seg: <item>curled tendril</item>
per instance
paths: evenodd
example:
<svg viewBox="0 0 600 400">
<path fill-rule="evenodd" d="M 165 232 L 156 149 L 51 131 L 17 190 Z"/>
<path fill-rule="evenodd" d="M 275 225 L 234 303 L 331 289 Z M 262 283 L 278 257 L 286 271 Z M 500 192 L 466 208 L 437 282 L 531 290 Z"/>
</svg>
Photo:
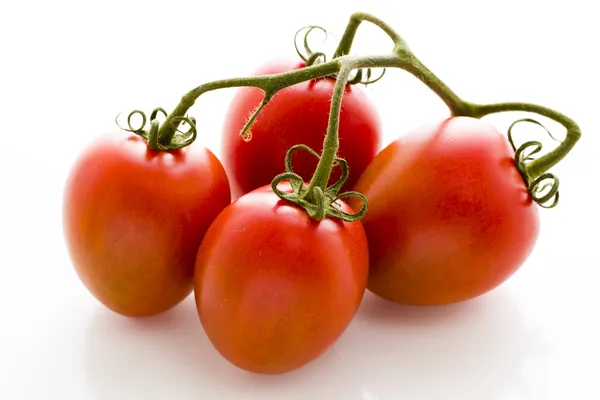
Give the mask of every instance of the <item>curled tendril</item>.
<svg viewBox="0 0 600 400">
<path fill-rule="evenodd" d="M 309 147 L 303 144 L 298 144 L 290 148 L 286 154 L 285 161 L 285 172 L 276 176 L 271 185 L 272 189 L 277 196 L 284 200 L 289 201 L 306 209 L 309 215 L 316 220 L 320 220 L 327 216 L 338 218 L 344 221 L 349 222 L 357 221 L 366 214 L 368 207 L 368 202 L 364 195 L 353 191 L 337 194 L 347 179 L 349 169 L 346 161 L 341 158 L 334 158 L 335 165 L 340 167 L 342 173 L 340 178 L 335 183 L 323 190 L 316 186 L 309 200 L 307 191 L 308 189 L 302 177 L 297 174 L 293 171 L 291 159 L 295 151 L 302 149 L 320 160 L 320 155 L 315 151 Z M 352 213 L 348 213 L 340 209 L 340 200 L 351 197 L 359 197 L 363 203 L 363 207 L 358 212 Z M 292 189 L 291 193 L 285 192 L 278 188 L 278 185 L 284 181 L 288 181 Z"/>
<path fill-rule="evenodd" d="M 310 66 L 320 62 L 324 63 L 327 62 L 327 57 L 325 53 L 321 52 L 316 52 L 311 49 L 308 38 L 312 31 L 319 30 L 325 34 L 325 41 L 330 36 L 329 32 L 322 27 L 314 25 L 310 25 L 302 28 L 297 31 L 294 36 L 294 47 L 299 57 L 305 62 L 306 66 Z M 374 83 L 382 79 L 386 71 L 385 67 L 379 76 L 372 78 L 372 71 L 371 67 L 366 69 L 358 69 L 355 73 L 354 77 L 348 80 L 348 84 L 353 85 L 358 84 L 362 84 L 366 86 Z M 302 42 L 303 52 L 298 44 L 298 35 L 303 34 Z"/>
<path fill-rule="evenodd" d="M 123 114 L 118 114 L 116 118 L 115 117 L 115 122 L 120 129 L 133 133 L 140 134 L 143 130 L 147 122 L 147 118 L 144 112 L 140 110 L 134 110 L 128 114 L 127 121 L 128 128 L 124 127 L 119 123 L 118 119 Z M 132 118 L 136 115 L 141 115 L 142 121 L 139 128 L 135 128 L 132 125 Z"/>
<path fill-rule="evenodd" d="M 515 162 L 520 173 L 527 185 L 529 193 L 534 201 L 540 206 L 544 208 L 553 208 L 558 204 L 559 198 L 559 180 L 554 174 L 547 172 L 532 180 L 527 171 L 527 164 L 534 160 L 534 155 L 540 153 L 543 147 L 540 141 L 526 141 L 517 148 L 513 139 L 512 130 L 517 123 L 525 122 L 532 123 L 543 128 L 546 132 L 553 140 L 558 141 L 544 125 L 534 119 L 528 118 L 524 118 L 515 121 L 508 127 L 508 139 L 511 146 L 515 152 Z"/>
<path fill-rule="evenodd" d="M 193 142 L 194 142 L 197 136 L 196 119 L 193 117 L 189 117 L 177 117 L 173 118 L 171 122 L 171 126 L 175 129 L 178 134 L 174 135 L 171 141 L 170 149 L 172 150 L 188 146 Z M 180 130 L 179 127 L 184 123 L 189 125 L 189 129 L 185 131 Z"/>
<path fill-rule="evenodd" d="M 302 28 L 297 31 L 294 36 L 294 46 L 299 57 L 309 66 L 319 61 L 326 62 L 327 58 L 325 54 L 321 52 L 313 52 L 309 45 L 308 41 L 308 37 L 313 30 L 318 30 L 322 31 L 325 35 L 325 41 L 328 37 L 328 33 L 327 30 L 319 26 L 314 25 L 310 25 Z M 301 51 L 298 45 L 298 37 L 304 30 L 303 43 L 304 50 L 306 54 Z"/>
<path fill-rule="evenodd" d="M 170 122 L 171 126 L 177 133 L 170 138 L 169 143 L 162 143 L 159 134 L 160 123 L 158 119 L 159 114 L 166 118 L 168 116 L 167 112 L 161 107 L 157 107 L 151 112 L 149 120 L 150 124 L 148 131 L 145 129 L 148 118 L 144 112 L 140 110 L 135 110 L 129 113 L 127 117 L 127 127 L 122 126 L 118 121 L 120 114 L 116 117 L 115 122 L 120 129 L 137 134 L 145 139 L 151 149 L 158 150 L 175 150 L 189 145 L 197 138 L 196 120 L 192 117 L 174 117 Z M 132 120 L 136 115 L 141 117 L 142 121 L 139 125 L 134 127 Z M 189 129 L 183 132 L 180 128 L 183 123 L 189 125 Z"/>
<path fill-rule="evenodd" d="M 372 78 L 372 68 L 367 68 L 366 70 L 362 69 L 357 70 L 354 76 L 347 83 L 352 85 L 357 84 L 362 84 L 366 86 L 374 83 L 382 79 L 386 71 L 385 67 L 382 71 L 380 75 L 375 78 Z M 365 76 L 363 80 L 363 75 Z"/>
<path fill-rule="evenodd" d="M 351 220 L 357 220 L 361 218 L 366 214 L 368 206 L 368 202 L 366 197 L 362 193 L 354 191 L 349 191 L 341 194 L 335 197 L 332 201 L 332 205 L 335 206 L 334 210 L 333 215 L 341 219 L 348 221 L 349 220 L 342 217 L 350 216 L 354 219 Z M 340 200 L 351 197 L 357 197 L 361 199 L 363 206 L 359 212 L 353 214 L 349 214 L 338 209 L 339 201 Z"/>
<path fill-rule="evenodd" d="M 151 114 L 150 119 L 152 121 L 156 119 L 159 113 L 163 114 L 163 115 L 166 119 L 167 115 L 167 113 L 162 107 L 158 107 L 154 109 Z"/>
<path fill-rule="evenodd" d="M 559 198 L 559 180 L 554 174 L 546 173 L 532 181 L 529 185 L 531 195 L 534 201 L 544 208 L 553 208 L 558 204 Z"/>
<path fill-rule="evenodd" d="M 313 65 L 319 61 L 320 58 L 323 63 L 327 60 L 326 54 L 322 52 L 313 52 L 305 61 L 307 66 L 309 66 Z"/>
</svg>

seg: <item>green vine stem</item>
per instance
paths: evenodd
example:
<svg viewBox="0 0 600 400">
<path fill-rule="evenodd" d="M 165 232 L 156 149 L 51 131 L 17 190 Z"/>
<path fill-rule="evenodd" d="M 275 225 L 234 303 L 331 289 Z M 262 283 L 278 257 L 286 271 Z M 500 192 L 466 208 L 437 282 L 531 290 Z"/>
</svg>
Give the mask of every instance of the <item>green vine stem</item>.
<svg viewBox="0 0 600 400">
<path fill-rule="evenodd" d="M 474 104 L 461 99 L 440 80 L 422 63 L 417 59 L 401 36 L 387 24 L 378 18 L 366 13 L 358 12 L 351 16 L 344 33 L 334 54 L 334 58 L 349 54 L 354 38 L 362 21 L 373 23 L 385 32 L 394 43 L 394 52 L 402 58 L 406 65 L 401 67 L 422 81 L 440 97 L 449 108 L 453 116 L 466 116 L 478 118 L 494 113 L 513 111 L 531 112 L 547 117 L 559 123 L 565 127 L 567 134 L 565 138 L 557 148 L 525 165 L 522 172 L 527 182 L 535 181 L 565 157 L 575 145 L 581 137 L 581 130 L 577 123 L 562 113 L 537 104 L 514 102 L 510 102 L 490 104 Z"/>
<path fill-rule="evenodd" d="M 324 149 L 314 175 L 306 188 L 297 181 L 297 176 L 290 169 L 273 180 L 273 188 L 280 197 L 300 203 L 317 219 L 330 215 L 340 217 L 333 199 L 357 195 L 362 196 L 366 207 L 354 216 L 342 215 L 342 219 L 349 220 L 360 217 L 366 209 L 367 202 L 362 195 L 353 192 L 340 195 L 325 187 L 334 164 L 341 165 L 336 156 L 338 145 L 338 127 L 340 108 L 345 87 L 353 70 L 373 68 L 400 68 L 412 74 L 440 97 L 450 110 L 452 116 L 464 116 L 479 118 L 489 114 L 510 111 L 522 111 L 536 113 L 562 124 L 567 130 L 566 138 L 553 150 L 535 160 L 524 158 L 520 166 L 522 174 L 530 187 L 538 188 L 541 177 L 548 176 L 547 171 L 566 156 L 580 138 L 581 130 L 573 120 L 559 112 L 536 104 L 513 102 L 490 104 L 477 104 L 464 101 L 445 84 L 415 56 L 401 36 L 382 20 L 369 14 L 360 12 L 352 15 L 332 60 L 316 63 L 307 67 L 278 74 L 219 80 L 200 85 L 183 96 L 180 102 L 159 127 L 152 121 L 151 135 L 139 128 L 135 133 L 151 137 L 156 148 L 165 149 L 190 144 L 189 138 L 196 133 L 193 121 L 185 116 L 188 110 L 202 94 L 213 90 L 246 86 L 260 88 L 264 93 L 264 99 L 249 118 L 249 122 L 239 135 L 246 140 L 251 140 L 246 132 L 260 111 L 279 90 L 303 82 L 327 76 L 334 76 L 337 80 L 331 104 L 328 127 L 324 143 Z M 362 21 L 373 23 L 384 31 L 394 44 L 392 54 L 360 57 L 349 55 L 353 39 Z M 295 189 L 292 194 L 276 191 L 276 183 L 288 179 Z M 193 128 L 183 133 L 177 129 L 180 123 L 187 123 Z M 179 131 L 180 139 L 174 139 Z"/>
<path fill-rule="evenodd" d="M 526 166 L 526 172 L 528 177 L 533 180 L 538 178 L 563 159 L 572 149 L 581 137 L 581 130 L 577 123 L 565 115 L 559 112 L 546 107 L 535 104 L 514 102 L 508 102 L 504 103 L 486 104 L 479 105 L 473 104 L 469 105 L 472 110 L 472 117 L 479 118 L 490 114 L 509 111 L 519 111 L 536 113 L 560 123 L 566 129 L 567 133 L 565 137 L 557 147 L 552 151 L 534 160 Z"/>
<path fill-rule="evenodd" d="M 201 95 L 207 92 L 220 89 L 238 87 L 254 87 L 262 89 L 264 93 L 263 103 L 267 104 L 274 95 L 280 90 L 299 83 L 337 74 L 345 63 L 352 63 L 352 69 L 376 67 L 398 67 L 403 64 L 399 57 L 395 54 L 364 57 L 355 57 L 347 56 L 342 59 L 338 59 L 287 72 L 277 74 L 219 80 L 200 85 L 183 96 L 176 108 L 169 114 L 159 130 L 158 134 L 161 141 L 168 142 L 176 132 L 173 121 L 183 116 Z M 249 119 L 254 119 L 256 113 L 260 112 L 260 106 Z M 239 134 L 245 136 L 245 130 Z"/>
<path fill-rule="evenodd" d="M 293 176 L 290 162 L 286 159 L 286 168 L 287 172 L 279 175 L 272 181 L 272 188 L 276 194 L 288 201 L 304 207 L 312 218 L 320 220 L 326 217 L 335 217 L 349 222 L 359 220 L 368 210 L 368 201 L 362 194 L 355 192 L 347 192 L 338 197 L 338 191 L 348 176 L 347 166 L 345 161 L 336 157 L 339 145 L 338 133 L 339 121 L 342 100 L 347 82 L 351 72 L 355 67 L 352 62 L 346 62 L 341 65 L 334 88 L 332 96 L 327 131 L 323 146 L 323 150 L 315 171 L 306 189 L 299 176 Z M 341 211 L 337 200 L 353 196 L 360 197 L 364 206 L 357 212 L 352 214 Z M 337 160 L 342 166 L 342 179 L 330 187 L 327 187 L 331 172 Z M 291 182 L 297 181 L 293 193 L 288 194 L 278 190 L 278 183 L 285 179 Z"/>
<path fill-rule="evenodd" d="M 352 63 L 348 62 L 343 64 L 337 76 L 336 84 L 335 84 L 331 100 L 330 112 L 328 122 L 327 133 L 324 141 L 322 154 L 314 174 L 308 186 L 307 195 L 312 196 L 311 190 L 318 186 L 325 191 L 337 153 L 339 144 L 338 135 L 339 119 L 342 99 L 344 91 L 349 75 L 353 68 Z"/>
</svg>

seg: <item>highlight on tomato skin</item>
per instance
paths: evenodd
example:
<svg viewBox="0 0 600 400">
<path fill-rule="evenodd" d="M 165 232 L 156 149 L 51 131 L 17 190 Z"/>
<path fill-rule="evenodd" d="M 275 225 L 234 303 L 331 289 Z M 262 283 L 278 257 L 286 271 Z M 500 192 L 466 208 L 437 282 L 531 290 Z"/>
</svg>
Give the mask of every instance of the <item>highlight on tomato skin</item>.
<svg viewBox="0 0 600 400">
<path fill-rule="evenodd" d="M 283 160 L 288 149 L 297 144 L 305 144 L 320 154 L 327 129 L 332 94 L 335 80 L 330 78 L 320 78 L 291 86 L 278 92 L 260 112 L 250 128 L 251 140 L 246 142 L 240 137 L 240 133 L 252 113 L 263 100 L 263 91 L 257 88 L 247 87 L 238 89 L 226 113 L 221 140 L 221 159 L 229 177 L 233 199 L 269 183 L 278 174 L 284 172 Z M 382 140 L 381 123 L 376 107 L 358 85 L 347 85 L 340 116 L 338 156 L 346 159 L 352 172 L 341 191 L 349 190 L 380 149 Z M 270 61 L 255 71 L 254 76 L 279 73 L 303 68 L 304 64 L 299 60 L 282 58 Z M 317 159 L 306 153 L 294 155 L 294 171 L 308 182 L 317 164 Z M 336 168 L 332 172 L 329 184 L 334 183 L 340 176 L 340 171 Z"/>
<path fill-rule="evenodd" d="M 365 291 L 368 272 L 368 248 L 363 227 L 359 221 L 347 222 L 330 218 L 315 221 L 300 207 L 280 199 L 266 186 L 246 194 L 226 208 L 211 225 L 198 251 L 194 292 L 199 318 L 206 334 L 216 349 L 227 361 L 246 371 L 264 374 L 280 374 L 300 368 L 310 363 L 329 349 L 345 331 L 358 309 Z M 351 213 L 350 208 L 344 204 L 342 209 Z"/>
<path fill-rule="evenodd" d="M 515 164 L 513 152 L 505 136 L 487 122 L 469 117 L 454 117 L 440 122 L 423 126 L 398 139 L 381 151 L 360 178 L 354 189 L 364 194 L 369 200 L 369 210 L 362 220 L 369 242 L 370 258 L 369 290 L 379 296 L 395 302 L 413 305 L 441 305 L 468 300 L 494 289 L 517 271 L 531 253 L 539 233 L 538 211 Z"/>
<path fill-rule="evenodd" d="M 79 278 L 94 297 L 110 310 L 127 317 L 144 317 L 161 313 L 175 306 L 192 292 L 195 254 L 205 232 L 214 218 L 230 203 L 229 184 L 222 165 L 212 152 L 199 144 L 169 151 L 152 151 L 140 136 L 124 132 L 116 132 L 98 137 L 81 152 L 71 169 L 64 189 L 63 210 L 63 223 L 65 239 L 73 266 Z"/>
</svg>

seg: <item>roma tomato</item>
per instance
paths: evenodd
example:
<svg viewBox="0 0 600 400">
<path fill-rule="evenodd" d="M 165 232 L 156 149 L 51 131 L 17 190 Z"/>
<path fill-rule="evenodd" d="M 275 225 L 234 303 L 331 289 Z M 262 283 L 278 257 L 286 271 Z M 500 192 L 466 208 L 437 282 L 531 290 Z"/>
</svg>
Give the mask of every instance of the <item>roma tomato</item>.
<svg viewBox="0 0 600 400">
<path fill-rule="evenodd" d="M 250 129 L 252 139 L 247 143 L 240 137 L 240 133 L 251 114 L 262 101 L 263 93 L 261 89 L 246 87 L 238 90 L 227 112 L 222 138 L 221 157 L 229 178 L 234 199 L 254 189 L 270 183 L 273 177 L 285 171 L 283 160 L 288 149 L 297 144 L 305 144 L 320 154 L 326 132 L 335 79 L 323 78 L 294 85 L 277 93 L 261 111 Z M 365 94 L 356 86 L 347 85 L 343 100 L 339 126 L 339 143 L 338 156 L 347 160 L 351 174 L 341 191 L 350 189 L 380 149 L 381 141 L 380 121 L 375 109 Z M 317 159 L 305 152 L 299 152 L 292 158 L 294 169 L 305 181 L 309 180 L 317 164 Z M 274 74 L 305 67 L 303 62 L 274 61 L 255 71 L 256 75 Z M 334 169 L 329 183 L 334 183 L 340 177 L 340 170 Z"/>
<path fill-rule="evenodd" d="M 310 218 L 304 210 L 286 201 L 280 200 L 267 185 L 240 198 L 225 209 L 210 227 L 199 249 L 196 263 L 195 296 L 199 318 L 209 339 L 221 355 L 234 365 L 251 372 L 276 374 L 299 368 L 325 352 L 343 333 L 355 315 L 365 291 L 368 272 L 368 248 L 364 231 L 360 222 L 345 222 L 328 218 L 318 222 Z M 352 212 L 347 205 L 342 203 L 343 211 Z"/>
<path fill-rule="evenodd" d="M 515 272 L 529 255 L 536 240 L 539 230 L 537 209 L 514 162 L 514 154 L 506 138 L 492 126 L 478 119 L 459 117 L 423 127 L 393 142 L 380 153 L 359 179 L 354 189 L 365 195 L 369 201 L 369 211 L 362 220 L 370 245 L 370 271 L 368 289 L 379 296 L 396 302 L 417 305 L 439 305 L 467 300 L 487 292 L 501 284 Z"/>
<path fill-rule="evenodd" d="M 169 310 L 192 292 L 195 256 L 204 234 L 213 220 L 231 202 L 227 177 L 219 160 L 206 148 L 197 144 L 170 151 L 156 151 L 149 149 L 144 139 L 134 134 L 118 132 L 97 138 L 78 157 L 69 175 L 64 194 L 64 230 L 68 249 L 76 272 L 89 291 L 105 306 L 119 314 L 135 317 L 148 316 Z"/>
</svg>

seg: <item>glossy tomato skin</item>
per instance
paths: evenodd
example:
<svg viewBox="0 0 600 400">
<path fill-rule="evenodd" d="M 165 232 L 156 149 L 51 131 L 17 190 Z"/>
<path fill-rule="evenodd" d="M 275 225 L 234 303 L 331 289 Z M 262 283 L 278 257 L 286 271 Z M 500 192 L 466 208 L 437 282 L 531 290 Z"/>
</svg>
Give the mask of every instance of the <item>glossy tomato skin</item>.
<svg viewBox="0 0 600 400">
<path fill-rule="evenodd" d="M 332 94 L 335 80 L 324 78 L 301 83 L 282 90 L 261 110 L 251 129 L 252 138 L 248 143 L 241 139 L 240 133 L 249 117 L 263 99 L 263 90 L 248 87 L 239 89 L 227 111 L 222 139 L 221 157 L 229 178 L 234 199 L 256 188 L 269 184 L 275 176 L 285 171 L 284 164 L 285 154 L 293 145 L 304 144 L 321 154 L 327 127 Z M 355 86 L 348 85 L 342 101 L 339 129 L 339 157 L 346 158 L 351 172 L 342 191 L 350 189 L 381 147 L 381 134 L 380 121 L 375 108 L 361 89 Z M 292 157 L 294 170 L 308 182 L 316 167 L 318 160 L 306 152 L 300 150 Z M 255 75 L 275 74 L 304 67 L 303 63 L 280 59 L 271 62 L 256 71 Z M 335 168 L 329 183 L 334 183 L 340 177 L 340 170 Z"/>
<path fill-rule="evenodd" d="M 205 232 L 216 217 L 230 202 L 230 192 L 227 178 L 220 162 L 208 149 L 197 143 L 182 149 L 171 151 L 154 151 L 148 148 L 144 140 L 136 135 L 117 132 L 98 137 L 79 156 L 69 174 L 64 193 L 63 219 L 66 242 L 75 270 L 86 287 L 104 305 L 115 312 L 130 317 L 150 316 L 170 309 L 190 294 L 193 288 L 193 276 L 195 256 Z"/>
<path fill-rule="evenodd" d="M 393 142 L 382 151 L 359 179 L 355 189 L 365 195 L 369 201 L 369 211 L 362 220 L 368 237 L 370 249 L 370 272 L 368 289 L 379 296 L 396 302 L 414 305 L 440 305 L 467 300 L 492 290 L 511 276 L 528 257 L 537 239 L 539 228 L 537 207 L 527 192 L 526 186 L 514 163 L 514 154 L 506 138 L 492 126 L 478 119 L 458 117 L 420 128 Z"/>
<path fill-rule="evenodd" d="M 269 187 L 262 187 L 240 198 L 223 211 L 209 229 L 198 252 L 196 264 L 195 295 L 199 317 L 209 339 L 222 356 L 234 365 L 251 372 L 271 374 L 282 373 L 302 367 L 326 351 L 343 333 L 355 315 L 365 291 L 368 272 L 368 248 L 363 227 L 359 222 L 350 223 L 328 219 L 317 222 L 309 217 L 304 210 L 279 199 Z M 344 204 L 345 211 L 350 212 L 349 208 Z"/>
</svg>

